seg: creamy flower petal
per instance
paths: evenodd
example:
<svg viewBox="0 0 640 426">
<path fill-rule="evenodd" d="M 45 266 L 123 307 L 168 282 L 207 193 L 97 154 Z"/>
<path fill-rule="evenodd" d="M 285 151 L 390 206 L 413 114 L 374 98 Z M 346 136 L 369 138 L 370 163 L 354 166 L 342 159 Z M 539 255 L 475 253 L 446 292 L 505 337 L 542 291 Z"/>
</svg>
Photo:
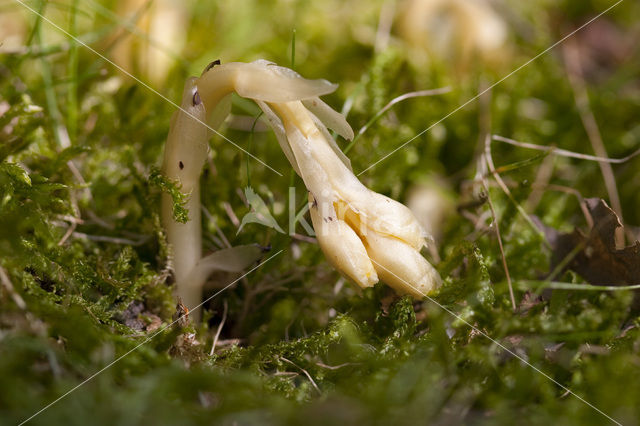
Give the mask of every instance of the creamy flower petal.
<svg viewBox="0 0 640 426">
<path fill-rule="evenodd" d="M 300 170 L 300 175 L 308 189 L 319 203 L 331 205 L 336 200 L 335 192 L 331 184 L 330 177 L 317 161 L 312 157 L 312 147 L 314 144 L 306 138 L 302 132 L 288 122 L 284 122 L 286 134 Z"/>
<path fill-rule="evenodd" d="M 374 233 L 368 233 L 365 239 L 365 247 L 381 280 L 402 294 L 409 294 L 416 298 L 422 298 L 441 285 L 441 278 L 433 266 L 416 250 L 399 240 Z"/>
<path fill-rule="evenodd" d="M 362 288 L 371 287 L 378 282 L 378 276 L 374 267 L 361 240 L 347 223 L 339 219 L 331 207 L 325 205 L 330 212 L 323 215 L 320 207 L 310 194 L 310 214 L 318 242 L 328 261 L 341 273 L 358 284 Z"/>
<path fill-rule="evenodd" d="M 362 220 L 366 220 L 367 227 L 386 235 L 392 235 L 419 250 L 425 243 L 424 239 L 425 234 L 416 218 L 410 210 L 402 204 L 385 196 L 372 191 L 362 184 L 348 167 L 340 161 L 336 161 L 336 154 L 314 122 L 312 116 L 299 101 L 274 105 L 278 112 L 290 126 L 299 129 L 314 159 L 321 167 L 330 181 L 330 185 L 340 198 L 346 201 L 352 209 L 362 216 Z"/>
<path fill-rule="evenodd" d="M 345 156 L 329 133 L 327 127 L 334 129 L 342 136 L 349 139 L 353 137 L 353 131 L 344 118 L 317 97 L 335 90 L 336 86 L 324 80 L 306 80 L 292 70 L 264 61 L 257 61 L 249 64 L 235 63 L 219 65 L 205 71 L 197 83 L 205 95 L 202 102 L 214 105 L 234 89 L 240 96 L 254 99 L 264 112 L 286 156 L 310 192 L 310 214 L 319 244 L 329 261 L 337 270 L 363 287 L 371 287 L 381 278 L 399 292 L 421 297 L 439 285 L 440 278 L 436 270 L 418 252 L 425 244 L 425 234 L 412 212 L 407 207 L 396 201 L 370 190 L 359 181 L 351 169 L 349 159 Z"/>
<path fill-rule="evenodd" d="M 397 201 L 368 189 L 366 194 L 351 195 L 350 206 L 355 210 L 359 212 L 362 221 L 366 221 L 367 228 L 371 229 L 383 235 L 391 236 L 402 241 L 418 251 L 425 245 L 425 233 L 420 224 L 410 210 L 405 206 Z"/>
<path fill-rule="evenodd" d="M 362 242 L 354 230 L 346 223 L 338 218 L 334 208 L 335 194 L 331 187 L 329 178 L 321 167 L 312 157 L 310 148 L 312 144 L 296 127 L 286 125 L 287 136 L 291 142 L 291 147 L 297 159 L 301 172 L 301 176 L 310 192 L 310 213 L 314 229 L 320 246 L 330 263 L 340 272 L 362 287 L 371 287 L 379 280 Z"/>
<path fill-rule="evenodd" d="M 352 140 L 354 136 L 354 132 L 344 116 L 336 111 L 318 97 L 308 99 L 304 99 L 302 102 L 304 106 L 322 122 L 325 126 L 334 131 L 347 140 Z"/>
<path fill-rule="evenodd" d="M 224 96 L 234 91 L 243 97 L 264 101 L 281 103 L 316 97 L 330 93 L 336 90 L 337 86 L 323 79 L 313 80 L 306 79 L 288 68 L 278 66 L 268 61 L 261 60 L 249 63 L 232 62 L 215 66 L 204 72 L 196 83 L 202 95 L 202 99 L 208 110 L 212 110 Z"/>
<path fill-rule="evenodd" d="M 269 106 L 263 101 L 256 100 L 255 101 L 264 113 L 270 126 L 274 132 L 277 140 L 287 159 L 292 166 L 295 172 L 300 176 L 301 174 L 300 170 L 286 135 L 284 127 L 281 120 Z"/>
<path fill-rule="evenodd" d="M 349 158 L 344 154 L 338 145 L 329 132 L 327 128 L 322 121 L 311 112 L 309 114 L 327 142 L 335 154 L 350 171 L 352 171 L 351 162 Z"/>
</svg>

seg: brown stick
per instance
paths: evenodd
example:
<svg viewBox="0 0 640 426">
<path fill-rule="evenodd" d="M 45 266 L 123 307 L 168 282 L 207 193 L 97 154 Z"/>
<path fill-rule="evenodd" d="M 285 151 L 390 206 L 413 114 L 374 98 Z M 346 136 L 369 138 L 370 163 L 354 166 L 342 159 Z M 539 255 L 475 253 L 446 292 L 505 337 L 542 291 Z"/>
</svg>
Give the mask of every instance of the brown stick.
<svg viewBox="0 0 640 426">
<path fill-rule="evenodd" d="M 578 48 L 573 40 L 569 40 L 563 46 L 563 54 L 568 77 L 573 91 L 576 105 L 589 140 L 596 155 L 600 157 L 608 157 L 597 122 L 591 108 L 581 66 L 580 53 Z M 604 181 L 612 208 L 616 212 L 621 222 L 624 226 L 621 203 L 612 167 L 609 163 L 600 162 L 599 165 Z M 616 246 L 620 247 L 624 247 L 625 241 L 623 228 L 617 228 L 615 234 Z"/>
</svg>

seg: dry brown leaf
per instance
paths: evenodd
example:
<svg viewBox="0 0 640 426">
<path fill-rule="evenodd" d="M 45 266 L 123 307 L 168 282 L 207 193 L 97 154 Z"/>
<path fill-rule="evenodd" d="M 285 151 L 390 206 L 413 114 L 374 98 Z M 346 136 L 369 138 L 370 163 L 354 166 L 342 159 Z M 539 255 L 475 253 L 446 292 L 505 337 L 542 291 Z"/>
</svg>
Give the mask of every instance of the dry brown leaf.
<svg viewBox="0 0 640 426">
<path fill-rule="evenodd" d="M 615 245 L 615 230 L 622 225 L 617 215 L 602 199 L 591 198 L 585 200 L 586 206 L 591 218 L 592 227 L 588 235 L 576 228 L 572 233 L 562 233 L 555 229 L 547 226 L 537 220 L 538 225 L 543 231 L 552 249 L 551 264 L 552 272 L 575 252 L 572 258 L 562 270 L 569 269 L 577 273 L 590 283 L 596 285 L 629 285 L 640 284 L 640 242 L 636 241 L 633 245 L 618 250 Z"/>
</svg>

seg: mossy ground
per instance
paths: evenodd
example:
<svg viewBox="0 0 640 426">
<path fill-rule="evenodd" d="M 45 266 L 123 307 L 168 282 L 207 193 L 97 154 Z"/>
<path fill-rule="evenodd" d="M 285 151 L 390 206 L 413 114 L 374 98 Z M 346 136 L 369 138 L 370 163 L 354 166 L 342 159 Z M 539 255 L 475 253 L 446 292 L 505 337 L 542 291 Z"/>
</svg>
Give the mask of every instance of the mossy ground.
<svg viewBox="0 0 640 426">
<path fill-rule="evenodd" d="M 360 176 L 366 186 L 402 201 L 411 186 L 439 178 L 459 209 L 447 214 L 440 242 L 438 268 L 446 282 L 434 301 L 415 302 L 394 296 L 382 284 L 362 293 L 331 270 L 316 244 L 252 223 L 239 232 L 226 212 L 230 208 L 240 218 L 249 211 L 240 194 L 249 183 L 264 200 L 282 227 L 287 222 L 290 182 L 296 187 L 296 210 L 304 203 L 306 191 L 268 131 L 249 132 L 258 108 L 238 98 L 234 102 L 235 116 L 248 118 L 242 130 L 225 126 L 221 132 L 283 174 L 282 178 L 215 136 L 203 179 L 205 250 L 216 250 L 226 244 L 259 243 L 281 253 L 210 301 L 204 325 L 170 326 L 175 310 L 165 242 L 158 213 L 162 182 L 156 175 L 173 107 L 83 47 L 71 41 L 17 3 L 4 2 L 0 13 L 18 13 L 26 19 L 26 49 L 0 55 L 0 265 L 5 273 L 0 292 L 0 424 L 18 424 L 83 381 L 92 379 L 31 420 L 31 424 L 456 424 L 605 424 L 606 417 L 485 337 L 480 330 L 624 425 L 638 423 L 640 405 L 640 318 L 630 291 L 528 290 L 525 281 L 548 277 L 550 252 L 543 239 L 515 206 L 563 231 L 587 227 L 574 190 L 584 197 L 609 197 L 598 163 L 549 155 L 494 142 L 491 149 L 496 166 L 516 165 L 501 174 L 511 189 L 513 201 L 488 176 L 488 196 L 495 209 L 518 308 L 513 312 L 502 258 L 487 202 L 472 183 L 486 133 L 592 154 L 560 45 Z M 419 62 L 393 32 L 387 49 L 374 49 L 381 10 L 394 2 L 243 1 L 186 3 L 186 41 L 159 92 L 178 101 L 186 76 L 198 74 L 210 60 L 243 61 L 264 58 L 288 66 L 292 64 L 292 33 L 295 28 L 295 69 L 308 78 L 325 78 L 341 86 L 325 100 L 336 108 L 350 102 L 349 122 L 357 131 L 394 97 L 410 91 L 450 86 L 449 94 L 405 100 L 372 125 L 348 152 L 357 174 L 613 3 L 602 0 L 508 2 L 499 8 L 510 26 L 509 44 L 500 63 Z M 576 34 L 584 53 L 598 55 L 594 67 L 585 70 L 586 92 L 610 157 L 624 157 L 640 146 L 640 53 L 635 42 L 622 54 L 610 54 L 638 33 L 639 4 L 626 0 L 602 18 L 611 32 L 590 38 Z M 125 41 L 112 36 L 125 24 L 113 2 L 33 2 L 28 4 L 109 57 L 114 45 Z M 640 158 L 613 167 L 626 225 L 640 225 Z M 224 311 L 227 317 L 214 356 L 208 355 Z M 584 283 L 574 272 L 563 272 L 555 281 Z M 237 277 L 217 276 L 218 283 L 227 284 Z M 130 70 L 145 80 L 144 68 Z"/>
</svg>

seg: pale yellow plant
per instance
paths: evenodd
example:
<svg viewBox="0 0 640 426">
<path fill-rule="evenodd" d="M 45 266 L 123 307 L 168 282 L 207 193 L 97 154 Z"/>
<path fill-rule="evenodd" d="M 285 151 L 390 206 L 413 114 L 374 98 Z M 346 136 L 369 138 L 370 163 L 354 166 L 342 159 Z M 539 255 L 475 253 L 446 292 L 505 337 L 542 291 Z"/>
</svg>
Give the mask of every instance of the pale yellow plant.
<svg viewBox="0 0 640 426">
<path fill-rule="evenodd" d="M 203 257 L 202 252 L 201 208 L 200 197 L 200 175 L 208 154 L 208 142 L 210 131 L 205 124 L 206 112 L 195 85 L 196 78 L 189 78 L 185 84 L 180 109 L 173 114 L 165 148 L 162 171 L 165 176 L 177 184 L 186 197 L 185 207 L 188 211 L 188 219 L 185 224 L 178 222 L 173 216 L 173 200 L 169 194 L 162 194 L 162 221 L 170 248 L 178 298 L 189 311 L 191 318 L 197 321 L 200 317 L 203 286 L 213 271 L 239 272 L 259 260 L 263 251 L 258 245 L 247 245 L 223 249 Z"/>
<path fill-rule="evenodd" d="M 506 55 L 507 26 L 504 19 L 497 13 L 490 0 L 405 0 L 399 4 L 399 17 L 397 21 L 397 29 L 402 38 L 414 47 L 425 52 L 429 55 L 452 62 L 461 71 L 467 70 L 473 58 L 490 63 L 499 63 Z"/>
<path fill-rule="evenodd" d="M 163 0 L 155 0 L 151 3 L 147 0 L 120 0 L 117 4 L 117 13 L 128 23 L 122 31 L 117 33 L 111 56 L 117 64 L 139 76 L 149 80 L 154 85 L 161 85 L 165 83 L 170 70 L 175 65 L 175 58 L 171 55 L 180 55 L 186 43 L 186 29 L 189 24 L 187 4 L 181 1 Z"/>
<path fill-rule="evenodd" d="M 368 189 L 353 174 L 350 164 L 329 133 L 327 126 L 349 140 L 353 137 L 353 130 L 342 116 L 318 98 L 335 90 L 337 86 L 323 80 L 308 80 L 291 70 L 262 60 L 249 63 L 231 63 L 211 67 L 195 82 L 206 110 L 211 112 L 210 120 L 218 124 L 228 112 L 228 97 L 234 91 L 241 96 L 255 100 L 265 113 L 285 154 L 295 170 L 301 177 L 310 193 L 309 198 L 310 214 L 319 244 L 331 264 L 340 272 L 362 287 L 371 287 L 381 279 L 400 293 L 423 297 L 441 284 L 440 275 L 419 252 L 425 244 L 425 233 L 409 209 L 396 201 Z"/>
</svg>

